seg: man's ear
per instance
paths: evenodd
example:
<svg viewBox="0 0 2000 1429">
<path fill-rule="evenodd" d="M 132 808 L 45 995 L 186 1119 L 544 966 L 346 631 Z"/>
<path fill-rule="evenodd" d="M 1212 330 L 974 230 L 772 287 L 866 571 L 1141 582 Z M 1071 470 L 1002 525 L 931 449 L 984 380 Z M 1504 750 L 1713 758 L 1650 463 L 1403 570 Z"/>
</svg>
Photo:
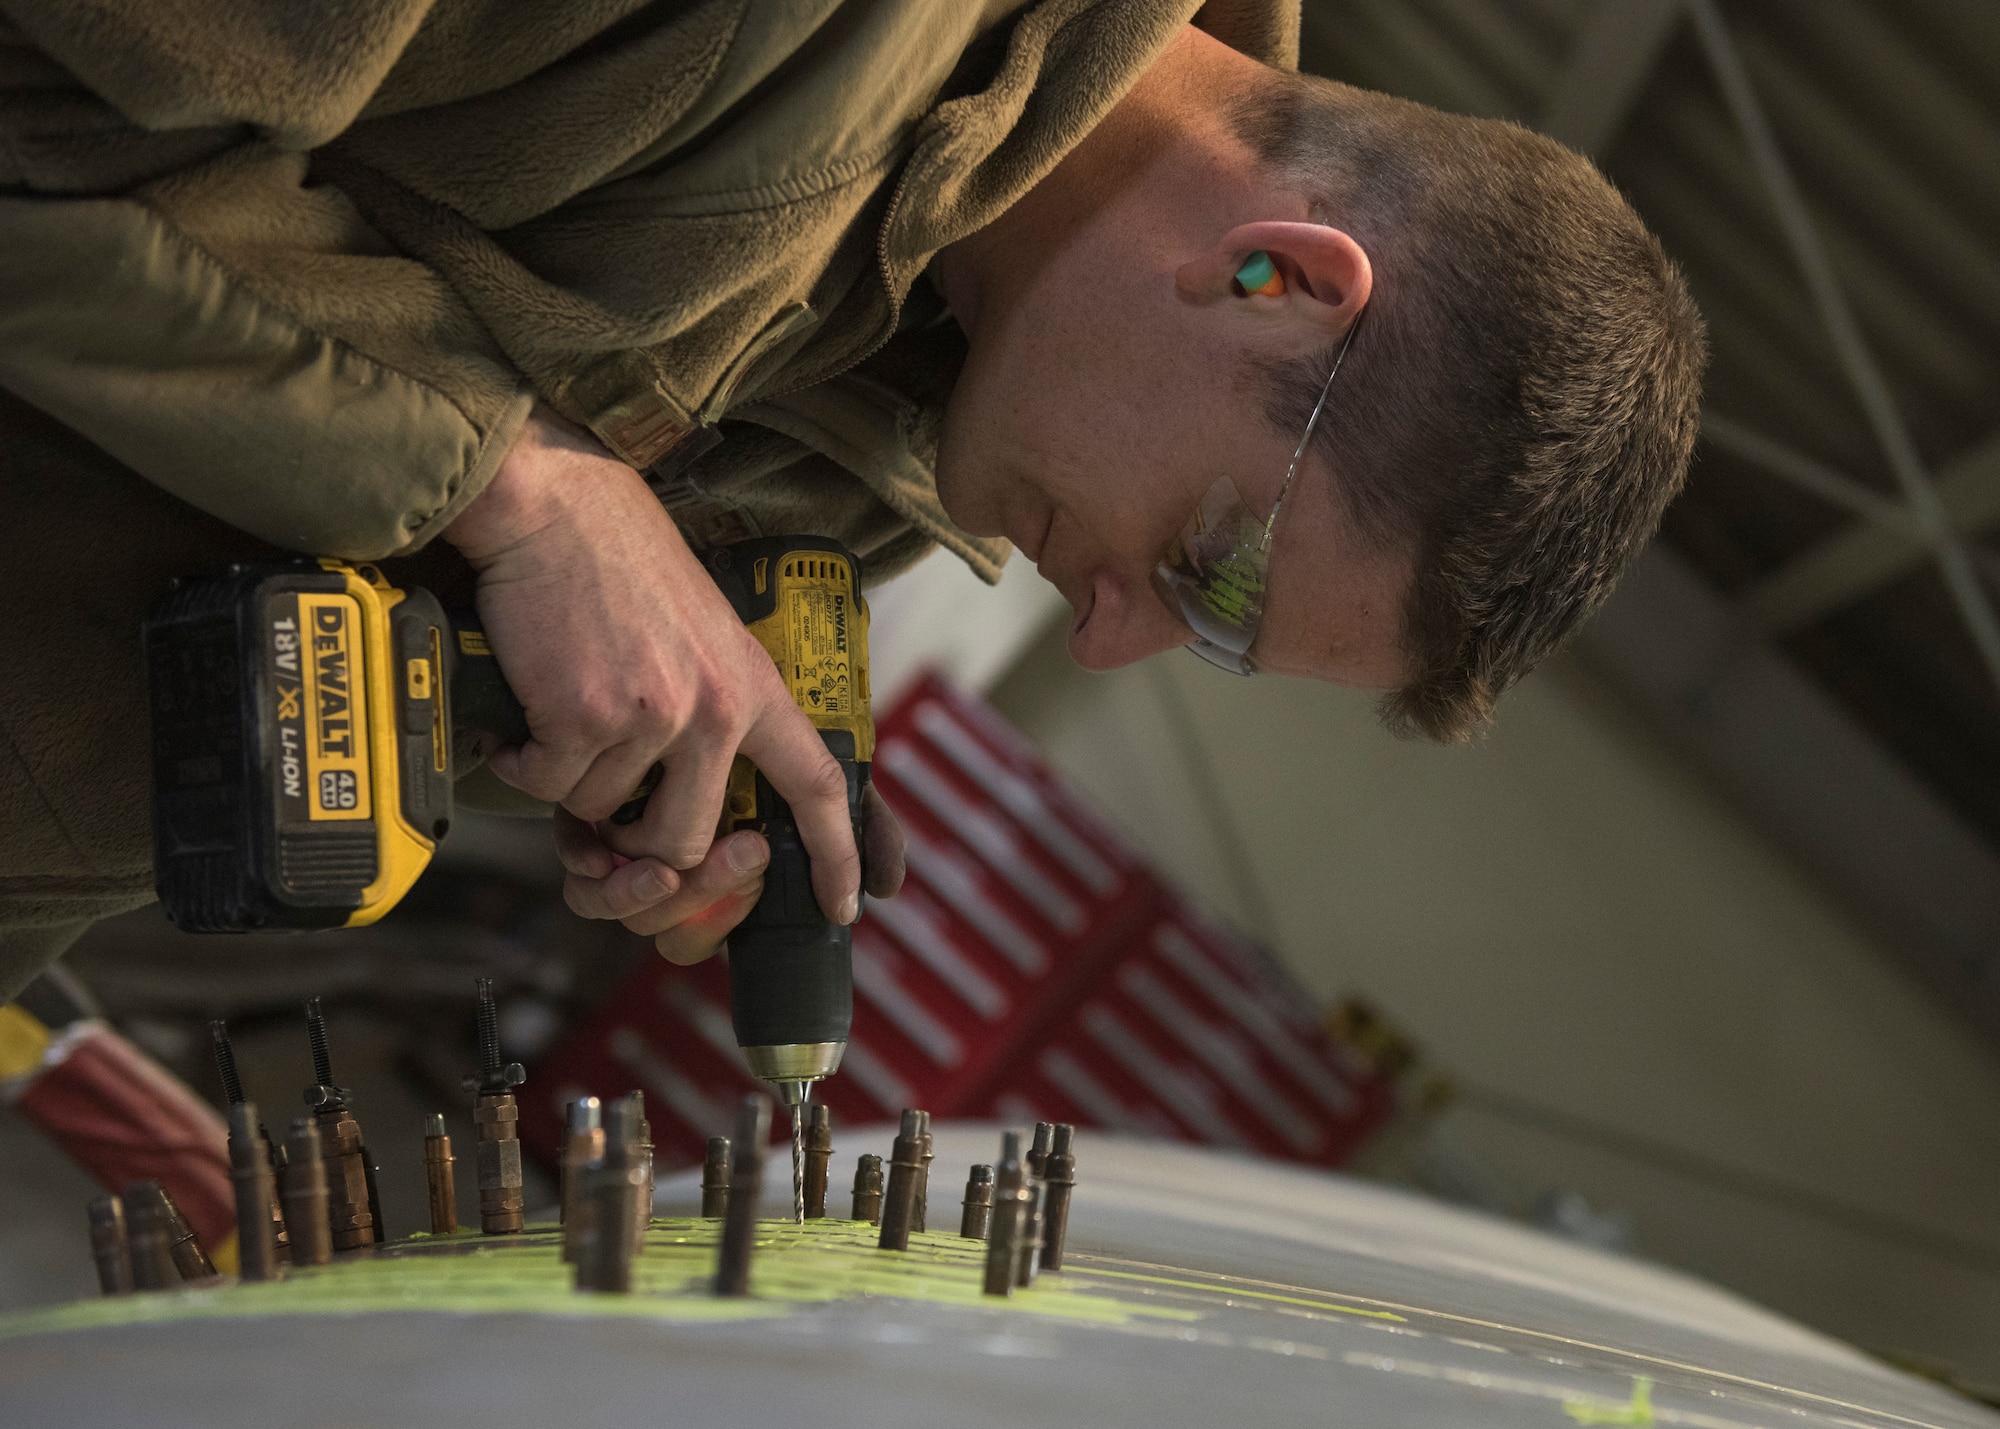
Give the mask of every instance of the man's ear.
<svg viewBox="0 0 2000 1429">
<path fill-rule="evenodd" d="M 1321 331 L 1320 341 L 1329 340 L 1345 332 L 1368 302 L 1372 289 L 1372 264 L 1360 244 L 1345 231 L 1325 225 L 1287 221 L 1262 221 L 1238 226 L 1222 236 L 1216 247 L 1182 265 L 1176 272 L 1176 290 L 1184 300 L 1203 304 L 1232 301 L 1261 316 L 1305 323 Z M 1283 293 L 1246 295 L 1235 276 L 1248 260 L 1259 251 L 1265 253 L 1283 282 Z"/>
</svg>

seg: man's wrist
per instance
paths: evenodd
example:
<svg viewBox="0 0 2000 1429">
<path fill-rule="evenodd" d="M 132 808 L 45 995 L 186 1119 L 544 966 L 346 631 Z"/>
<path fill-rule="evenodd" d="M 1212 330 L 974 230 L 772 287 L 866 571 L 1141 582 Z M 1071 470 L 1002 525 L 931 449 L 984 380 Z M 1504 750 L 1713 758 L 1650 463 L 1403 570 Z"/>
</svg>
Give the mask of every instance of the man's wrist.
<svg viewBox="0 0 2000 1429">
<path fill-rule="evenodd" d="M 539 407 L 522 429 L 489 484 L 441 534 L 475 565 L 487 562 L 566 517 L 580 501 L 593 497 L 591 477 L 603 477 L 603 467 L 634 478 L 638 475 L 598 445 L 588 433 L 565 422 L 548 409 Z"/>
</svg>

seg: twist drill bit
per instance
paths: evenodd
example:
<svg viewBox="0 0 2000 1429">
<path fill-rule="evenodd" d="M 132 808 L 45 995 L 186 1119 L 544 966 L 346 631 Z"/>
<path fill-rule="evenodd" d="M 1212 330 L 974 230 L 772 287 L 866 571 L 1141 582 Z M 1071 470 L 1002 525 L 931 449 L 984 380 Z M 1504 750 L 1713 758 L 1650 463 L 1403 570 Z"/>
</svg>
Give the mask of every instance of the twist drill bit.
<svg viewBox="0 0 2000 1429">
<path fill-rule="evenodd" d="M 109 1296 L 134 1290 L 133 1265 L 123 1204 L 118 1196 L 108 1193 L 97 1196 L 89 1202 L 87 1210 L 92 1253 L 102 1293 Z"/>
<path fill-rule="evenodd" d="M 1016 1285 L 1025 1288 L 1034 1285 L 1038 1273 L 1042 1235 L 1044 1183 L 1031 1177 L 1026 1184 L 1027 1196 L 1023 1206 L 1021 1221 L 1022 1230 L 1018 1240 L 1016 1275 Z"/>
<path fill-rule="evenodd" d="M 633 1261 L 638 1241 L 636 1205 L 643 1195 L 645 1172 L 640 1156 L 640 1120 L 637 1106 L 630 1097 L 614 1100 L 605 1116 L 603 1155 L 589 1173 L 589 1207 L 577 1261 L 576 1288 L 611 1293 L 628 1293 L 632 1285 Z"/>
<path fill-rule="evenodd" d="M 123 1197 L 129 1220 L 129 1242 L 133 1288 L 143 1291 L 163 1290 L 177 1287 L 182 1281 L 172 1250 L 174 1232 L 165 1208 L 157 1194 L 158 1183 L 141 1181 L 128 1187 Z"/>
<path fill-rule="evenodd" d="M 934 1157 L 933 1139 L 930 1127 L 930 1114 L 926 1111 L 920 1113 L 921 1118 L 920 1163 L 913 1202 L 912 1229 L 915 1233 L 927 1231 L 928 1182 L 931 1163 Z"/>
<path fill-rule="evenodd" d="M 321 1151 L 326 1167 L 327 1202 L 326 1211 L 335 1250 L 347 1251 L 375 1244 L 379 1237 L 367 1152 L 359 1125 L 352 1113 L 350 1092 L 334 1083 L 320 998 L 314 997 L 305 1004 L 309 1042 L 316 1082 L 304 1091 L 304 1102 L 313 1109 L 320 1131 Z"/>
<path fill-rule="evenodd" d="M 991 1223 L 994 1187 L 994 1169 L 991 1165 L 978 1164 L 971 1167 L 963 1201 L 960 1232 L 960 1237 L 981 1240 L 987 1239 Z"/>
<path fill-rule="evenodd" d="M 295 1266 L 321 1266 L 330 1262 L 333 1246 L 328 1210 L 329 1198 L 321 1135 L 316 1117 L 306 1116 L 293 1119 L 287 1141 L 282 1193 L 290 1236 L 290 1257 Z"/>
<path fill-rule="evenodd" d="M 269 1158 L 257 1130 L 259 1123 L 255 1105 L 238 1099 L 229 1109 L 229 1153 L 236 1212 L 240 1279 L 246 1282 L 272 1280 L 278 1276 L 278 1254 L 272 1212 L 277 1196 Z"/>
<path fill-rule="evenodd" d="M 750 1267 L 772 1109 L 771 1099 L 755 1092 L 741 1102 L 733 1147 L 732 1177 L 727 1212 L 720 1244 L 714 1289 L 717 1296 L 747 1296 L 750 1292 Z"/>
<path fill-rule="evenodd" d="M 1003 1133 L 1001 1158 L 996 1167 L 991 1223 L 982 1291 L 988 1295 L 1011 1296 L 1017 1276 L 1021 1225 L 1025 1209 L 1026 1172 L 1021 1155 L 1021 1139 L 1018 1132 Z"/>
<path fill-rule="evenodd" d="M 804 1216 L 809 1219 L 825 1218 L 825 1204 L 833 1146 L 829 1110 L 824 1104 L 813 1106 L 805 1149 L 803 1203 Z"/>
<path fill-rule="evenodd" d="M 907 1251 L 914 1218 L 915 1200 L 922 1168 L 922 1113 L 914 1109 L 904 1109 L 900 1129 L 893 1143 L 887 1192 L 882 1203 L 879 1248 L 898 1251 Z"/>
<path fill-rule="evenodd" d="M 218 1019 L 209 1022 L 212 1050 L 228 1107 L 245 1104 L 245 1098 L 226 1022 Z M 275 1184 L 275 1178 L 282 1164 L 282 1155 L 259 1118 L 255 1120 L 254 1134 Z M 274 1194 L 271 1198 L 272 1230 L 276 1247 L 281 1251 L 288 1246 L 288 1235 L 279 1198 Z M 232 1157 L 234 1153 L 234 1135 L 232 1131 Z"/>
<path fill-rule="evenodd" d="M 584 1223 L 590 1213 L 585 1205 L 591 1168 L 602 1159 L 605 1143 L 601 1102 L 595 1097 L 585 1097 L 570 1101 L 566 1109 L 565 1136 L 560 1162 L 560 1218 L 563 1229 L 562 1259 L 575 1264 L 583 1239 Z"/>
<path fill-rule="evenodd" d="M 796 1224 L 802 1225 L 805 1219 L 805 1199 L 803 1171 L 805 1103 L 803 1099 L 788 1106 L 791 1137 L 793 1206 L 793 1218 Z"/>
<path fill-rule="evenodd" d="M 424 1148 L 430 1233 L 434 1236 L 453 1235 L 458 1229 L 455 1184 L 455 1156 L 443 1113 L 432 1113 L 427 1118 Z"/>
<path fill-rule="evenodd" d="M 707 1141 L 701 1184 L 701 1217 L 712 1219 L 722 1218 L 726 1213 L 729 1197 L 729 1183 L 731 1172 L 731 1143 L 728 1137 L 714 1136 Z"/>
<path fill-rule="evenodd" d="M 881 1157 L 871 1154 L 863 1154 L 858 1159 L 852 1194 L 852 1219 L 859 1222 L 876 1223 L 880 1218 L 883 1196 L 883 1174 Z"/>
<path fill-rule="evenodd" d="M 1074 1127 L 1069 1124 L 1056 1124 L 1050 1151 L 1045 1163 L 1046 1187 L 1043 1216 L 1043 1244 L 1040 1263 L 1043 1270 L 1053 1272 L 1061 1270 L 1070 1204 L 1075 1182 Z"/>
<path fill-rule="evenodd" d="M 655 1191 L 654 1166 L 654 1148 L 649 1121 L 645 1118 L 644 1095 L 642 1091 L 632 1090 L 625 1099 L 631 1104 L 636 1125 L 634 1152 L 642 1173 L 639 1195 L 633 1204 L 633 1254 L 642 1254 L 645 1248 L 646 1235 L 652 1225 Z"/>
<path fill-rule="evenodd" d="M 524 1225 L 523 1171 L 518 1133 L 518 1105 L 513 1089 L 525 1081 L 525 1071 L 519 1063 L 502 1063 L 497 1010 L 490 978 L 478 978 L 477 1031 L 480 1072 L 465 1079 L 466 1090 L 475 1093 L 474 1119 L 482 1232 L 489 1235 L 519 1233 Z"/>
</svg>

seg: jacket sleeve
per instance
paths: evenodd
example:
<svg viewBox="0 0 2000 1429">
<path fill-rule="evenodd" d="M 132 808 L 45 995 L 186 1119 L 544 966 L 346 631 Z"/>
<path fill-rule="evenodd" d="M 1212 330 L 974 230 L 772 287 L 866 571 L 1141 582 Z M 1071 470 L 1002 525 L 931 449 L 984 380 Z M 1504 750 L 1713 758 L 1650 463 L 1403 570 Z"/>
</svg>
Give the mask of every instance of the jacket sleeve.
<svg viewBox="0 0 2000 1429">
<path fill-rule="evenodd" d="M 435 272 L 393 251 L 335 188 L 310 182 L 307 154 L 358 115 L 424 12 L 423 0 L 352 0 L 275 6 L 238 0 L 161 7 L 137 0 L 0 1 L 22 28 L 0 27 L 0 361 L 0 383 L 60 419 L 171 493 L 263 539 L 305 552 L 368 560 L 420 547 L 485 487 L 533 403 L 526 384 L 465 305 Z M 308 43 L 283 29 L 294 13 L 342 39 Z"/>
</svg>

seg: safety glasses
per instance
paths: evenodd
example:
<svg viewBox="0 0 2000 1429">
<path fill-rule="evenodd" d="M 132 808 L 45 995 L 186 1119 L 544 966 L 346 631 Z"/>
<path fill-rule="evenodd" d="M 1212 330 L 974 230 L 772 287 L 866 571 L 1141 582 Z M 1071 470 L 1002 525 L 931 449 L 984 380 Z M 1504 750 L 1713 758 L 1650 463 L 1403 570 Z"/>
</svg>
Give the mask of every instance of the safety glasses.
<svg viewBox="0 0 2000 1429">
<path fill-rule="evenodd" d="M 1186 647 L 1208 663 L 1240 676 L 1256 673 L 1250 653 L 1262 622 L 1275 524 L 1305 454 L 1331 388 L 1361 322 L 1358 314 L 1343 342 L 1300 439 L 1276 499 L 1266 515 L 1256 516 L 1230 477 L 1221 477 L 1210 487 L 1155 570 L 1160 581 L 1173 595 L 1180 613 L 1196 637 Z"/>
</svg>

